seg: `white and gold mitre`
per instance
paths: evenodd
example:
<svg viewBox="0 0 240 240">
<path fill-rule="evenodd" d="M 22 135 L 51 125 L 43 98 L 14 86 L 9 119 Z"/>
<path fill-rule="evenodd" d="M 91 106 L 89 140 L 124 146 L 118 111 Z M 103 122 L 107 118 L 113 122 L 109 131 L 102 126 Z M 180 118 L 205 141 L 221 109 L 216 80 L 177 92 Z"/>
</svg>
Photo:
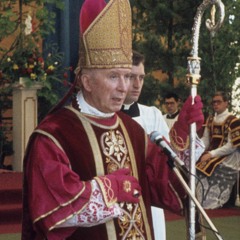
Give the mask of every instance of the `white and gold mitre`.
<svg viewBox="0 0 240 240">
<path fill-rule="evenodd" d="M 106 4 L 104 0 L 86 0 L 81 8 L 80 19 L 80 45 L 79 68 L 132 68 L 132 33 L 131 10 L 130 5 L 128 0 L 111 0 Z M 93 10 L 93 8 L 97 8 L 98 4 L 103 9 Z"/>
</svg>

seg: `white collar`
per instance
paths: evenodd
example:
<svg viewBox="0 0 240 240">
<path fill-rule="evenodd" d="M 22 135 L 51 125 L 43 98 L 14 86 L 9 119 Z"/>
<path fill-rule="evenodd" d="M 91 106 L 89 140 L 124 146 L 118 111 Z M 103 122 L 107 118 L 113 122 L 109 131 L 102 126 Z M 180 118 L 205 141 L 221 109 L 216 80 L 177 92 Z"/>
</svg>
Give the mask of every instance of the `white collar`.
<svg viewBox="0 0 240 240">
<path fill-rule="evenodd" d="M 215 117 L 220 117 L 220 118 L 225 116 L 229 114 L 229 112 L 227 108 L 225 111 L 219 114 L 215 113 Z"/>
<path fill-rule="evenodd" d="M 130 103 L 132 104 L 123 104 L 123 109 L 125 110 L 129 110 L 130 108 L 135 102 Z"/>
<path fill-rule="evenodd" d="M 104 113 L 93 107 L 86 102 L 82 93 L 82 91 L 79 91 L 76 96 L 77 102 L 81 111 L 82 112 L 87 114 L 96 116 L 106 118 L 112 117 L 115 114 L 113 113 Z"/>
<path fill-rule="evenodd" d="M 228 109 L 225 110 L 225 111 L 219 114 L 216 114 L 215 112 L 214 121 L 218 123 L 219 123 L 223 121 L 230 115 L 232 114 L 228 111 Z"/>
</svg>

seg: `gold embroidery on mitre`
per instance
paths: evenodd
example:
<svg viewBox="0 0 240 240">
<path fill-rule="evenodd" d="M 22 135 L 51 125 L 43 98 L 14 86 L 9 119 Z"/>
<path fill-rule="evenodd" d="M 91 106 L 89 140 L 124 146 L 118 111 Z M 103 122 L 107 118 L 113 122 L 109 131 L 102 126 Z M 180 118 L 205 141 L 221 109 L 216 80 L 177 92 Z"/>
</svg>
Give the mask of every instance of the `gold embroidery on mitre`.
<svg viewBox="0 0 240 240">
<path fill-rule="evenodd" d="M 83 43 L 85 49 L 81 48 L 80 52 L 81 56 L 81 67 L 90 68 L 117 68 L 115 67 L 132 68 L 132 36 L 131 9 L 128 0 L 111 0 L 102 11 L 91 24 L 88 28 L 83 34 L 83 39 L 80 39 L 82 45 Z"/>
</svg>

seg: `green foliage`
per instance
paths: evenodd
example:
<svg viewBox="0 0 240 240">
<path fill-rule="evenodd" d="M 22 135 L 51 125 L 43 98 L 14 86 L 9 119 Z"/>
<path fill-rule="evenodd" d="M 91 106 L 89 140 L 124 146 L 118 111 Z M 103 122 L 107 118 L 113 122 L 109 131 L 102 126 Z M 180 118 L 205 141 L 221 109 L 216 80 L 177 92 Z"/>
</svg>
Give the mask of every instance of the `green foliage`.
<svg viewBox="0 0 240 240">
<path fill-rule="evenodd" d="M 228 0 L 224 2 L 225 6 L 225 19 L 223 25 L 215 35 L 214 37 L 211 37 L 209 33 L 203 25 L 199 41 L 200 42 L 199 55 L 202 59 L 201 65 L 202 67 L 201 71 L 202 79 L 199 86 L 199 92 L 209 94 L 203 94 L 203 98 L 205 102 L 208 102 L 210 95 L 211 97 L 216 90 L 222 90 L 231 93 L 236 78 L 240 76 L 239 65 L 237 68 L 236 64 L 240 62 L 240 35 L 239 31 L 240 21 L 240 2 Z M 231 18 L 234 16 L 234 19 Z M 205 19 L 207 18 L 205 15 Z"/>
<path fill-rule="evenodd" d="M 29 87 L 36 82 L 40 82 L 43 88 L 38 91 L 39 97 L 39 111 L 42 116 L 58 101 L 61 96 L 61 90 L 68 86 L 67 80 L 70 68 L 66 68 L 62 65 L 64 57 L 63 53 L 59 52 L 57 44 L 45 44 L 44 51 L 42 51 L 42 41 L 49 35 L 55 32 L 55 19 L 56 15 L 46 7 L 46 4 L 50 5 L 59 9 L 63 9 L 64 5 L 64 0 L 21 0 L 17 1 L 1 0 L 0 7 L 0 92 L 1 96 L 0 101 L 0 153 L 6 152 L 4 149 L 11 147 L 10 143 L 6 137 L 7 133 L 6 125 L 3 118 L 4 112 L 11 107 L 11 101 L 12 85 L 18 83 L 20 78 L 24 78 L 24 84 Z M 5 44 L 10 41 L 10 46 Z"/>
<path fill-rule="evenodd" d="M 18 82 L 21 77 L 25 79 L 25 84 L 30 87 L 34 83 L 38 82 L 42 84 L 43 90 L 48 90 L 53 91 L 52 86 L 55 82 L 62 83 L 64 79 L 68 76 L 63 74 L 70 69 L 65 69 L 62 65 L 64 54 L 58 51 L 58 47 L 57 44 L 46 44 L 43 52 L 39 52 L 38 48 L 28 48 L 28 46 L 16 50 L 13 55 L 8 57 L 5 62 L 4 61 L 1 68 L 2 70 L 2 79 L 6 79 L 6 82 L 12 83 Z M 45 97 L 51 102 L 49 103 L 54 103 L 47 96 Z M 39 95 L 44 96 L 44 94 L 40 91 Z"/>
<path fill-rule="evenodd" d="M 192 30 L 197 9 L 203 1 L 201 0 L 165 0 L 161 1 L 147 0 L 144 1 L 132 0 L 131 4 L 133 8 L 132 14 L 133 16 L 133 48 L 144 54 L 146 59 L 145 69 L 147 73 L 152 73 L 153 71 L 160 70 L 167 75 L 166 82 L 159 84 L 157 90 L 155 89 L 156 85 L 155 80 L 149 83 L 145 82 L 141 99 L 142 102 L 148 102 L 149 98 L 153 104 L 152 98 L 159 99 L 159 95 L 163 96 L 164 92 L 169 88 L 176 91 L 181 94 L 180 96 L 188 96 L 190 92 L 189 86 L 186 85 L 187 63 L 187 59 L 190 55 L 191 50 Z M 211 18 L 211 6 L 204 12 L 201 23 L 199 42 L 199 56 L 201 59 L 201 80 L 197 90 L 203 100 L 205 113 L 211 111 L 209 103 L 212 96 L 216 90 L 232 91 L 232 87 L 237 77 L 239 77 L 239 64 L 240 48 L 239 40 L 240 36 L 239 28 L 240 24 L 240 1 L 236 0 L 226 0 L 222 3 L 225 5 L 225 19 L 223 25 L 216 34 L 212 38 L 204 23 L 206 19 Z M 216 14 L 215 21 L 218 21 L 218 8 Z M 152 88 L 149 86 L 145 86 L 152 83 Z M 178 80 L 178 86 L 174 80 Z"/>
<path fill-rule="evenodd" d="M 173 92 L 173 87 L 167 82 L 165 81 L 161 82 L 157 79 L 156 79 L 151 75 L 149 74 L 145 77 L 144 81 L 144 85 L 143 90 L 139 99 L 139 102 L 146 105 L 155 105 L 160 108 L 162 108 L 163 101 L 163 97 L 169 92 Z M 190 86 L 186 84 L 180 83 L 174 88 L 174 92 L 181 98 L 182 102 L 184 102 L 188 96 L 190 90 Z"/>
<path fill-rule="evenodd" d="M 3 0 L 0 6 L 0 42 L 6 41 L 11 35 L 12 44 L 9 46 L 0 48 L 0 68 L 1 72 L 0 81 L 6 83 L 13 83 L 19 80 L 20 77 L 26 77 L 31 80 L 44 82 L 44 84 L 49 90 L 53 90 L 47 85 L 51 85 L 50 78 L 53 82 L 62 80 L 63 77 L 59 75 L 60 66 L 63 61 L 63 54 L 59 52 L 56 44 L 52 44 L 50 48 L 49 46 L 44 50 L 48 53 L 42 53 L 42 40 L 55 31 L 55 14 L 46 7 L 43 4 L 50 3 L 59 8 L 63 8 L 63 0 L 50 0 L 52 1 L 42 0 L 35 1 L 31 0 L 26 0 L 18 1 L 18 9 L 15 1 L 7 1 Z"/>
<path fill-rule="evenodd" d="M 11 36 L 12 44 L 9 46 L 0 48 L 0 76 L 1 86 L 0 91 L 4 90 L 6 85 L 16 84 L 22 76 L 27 87 L 36 82 L 41 82 L 42 86 L 42 89 L 38 91 L 39 96 L 39 100 L 45 102 L 44 109 L 45 111 L 55 104 L 61 96 L 61 91 L 67 83 L 69 68 L 65 68 L 62 64 L 64 57 L 63 53 L 59 52 L 58 44 L 45 44 L 44 51 L 42 51 L 42 41 L 47 36 L 55 32 L 55 14 L 46 7 L 45 4 L 51 4 L 51 6 L 62 9 L 64 6 L 64 0 L 42 0 L 34 1 L 2 1 L 0 5 L 0 42 L 3 42 Z"/>
<path fill-rule="evenodd" d="M 145 54 L 146 58 L 146 70 L 151 71 L 160 69 L 168 75 L 168 80 L 172 86 L 176 71 L 176 68 L 186 68 L 186 60 L 190 51 L 185 47 L 188 45 L 191 34 L 191 29 L 193 24 L 194 12 L 193 12 L 196 7 L 196 1 L 187 1 L 183 0 L 171 1 L 167 0 L 163 1 L 140 1 L 132 0 L 133 12 L 133 21 L 134 29 L 133 38 L 134 42 L 133 46 L 137 49 Z"/>
<path fill-rule="evenodd" d="M 147 105 L 155 105 L 155 102 L 157 98 L 158 100 L 160 87 L 160 82 L 153 77 L 152 75 L 148 74 L 145 76 L 144 83 L 144 92 L 143 90 L 140 96 L 139 101 L 140 102 Z"/>
<path fill-rule="evenodd" d="M 0 30 L 0 41 L 7 36 L 8 36 L 14 31 L 16 27 L 16 23 L 10 20 L 15 16 L 11 9 L 7 9 L 1 14 L 0 15 L 0 25 L 6 27 L 1 27 Z"/>
</svg>

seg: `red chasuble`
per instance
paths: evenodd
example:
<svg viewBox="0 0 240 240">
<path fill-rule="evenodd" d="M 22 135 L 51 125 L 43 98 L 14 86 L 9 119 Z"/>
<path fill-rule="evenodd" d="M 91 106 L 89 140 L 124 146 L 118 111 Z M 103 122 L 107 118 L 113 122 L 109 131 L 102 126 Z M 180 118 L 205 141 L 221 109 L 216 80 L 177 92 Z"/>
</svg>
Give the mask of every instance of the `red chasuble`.
<svg viewBox="0 0 240 240">
<path fill-rule="evenodd" d="M 24 163 L 24 196 L 22 240 L 47 239 L 53 240 L 58 239 L 98 240 L 143 239 L 149 240 L 154 238 L 152 228 L 150 205 L 154 205 L 174 211 L 180 214 L 182 210 L 182 199 L 186 197 L 181 185 L 167 164 L 167 158 L 156 145 L 149 142 L 144 130 L 128 116 L 120 112 L 108 119 L 98 118 L 83 114 L 71 107 L 66 107 L 51 114 L 41 123 L 32 136 L 30 140 Z M 91 196 L 91 188 L 90 181 L 96 176 L 105 175 L 124 167 L 130 168 L 132 175 L 138 179 L 142 188 L 142 196 L 139 204 L 125 203 L 120 203 L 124 215 L 106 223 L 91 227 L 57 228 L 57 226 L 77 213 L 81 213 Z"/>
</svg>

